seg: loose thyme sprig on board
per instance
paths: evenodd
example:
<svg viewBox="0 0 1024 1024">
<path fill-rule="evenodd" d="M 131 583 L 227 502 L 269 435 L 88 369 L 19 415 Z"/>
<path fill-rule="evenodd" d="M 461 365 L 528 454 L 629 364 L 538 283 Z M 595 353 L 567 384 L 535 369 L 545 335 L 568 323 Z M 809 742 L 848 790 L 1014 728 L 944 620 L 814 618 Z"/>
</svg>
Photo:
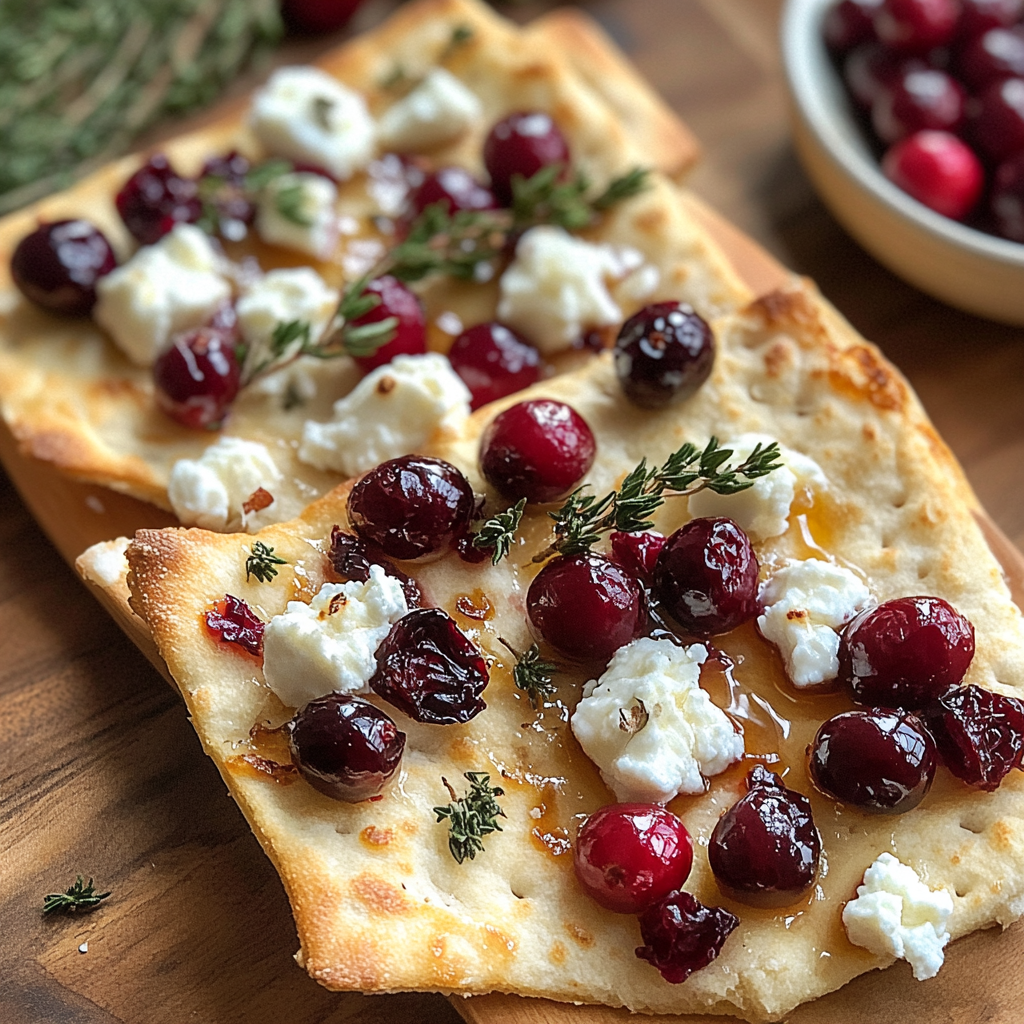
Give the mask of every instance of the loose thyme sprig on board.
<svg viewBox="0 0 1024 1024">
<path fill-rule="evenodd" d="M 59 912 L 87 912 L 96 908 L 100 902 L 110 896 L 112 892 L 96 893 L 92 878 L 85 884 L 83 878 L 80 874 L 75 883 L 62 893 L 47 894 L 44 898 L 43 909 L 44 914 Z"/>
<path fill-rule="evenodd" d="M 473 860 L 478 852 L 484 852 L 483 837 L 496 831 L 502 831 L 496 817 L 506 817 L 496 798 L 505 794 L 500 787 L 491 787 L 489 774 L 484 772 L 468 772 L 463 774 L 471 785 L 465 797 L 459 798 L 446 779 L 442 776 L 442 782 L 452 798 L 452 804 L 432 808 L 439 823 L 447 819 L 449 824 L 449 849 L 456 861 L 461 864 L 466 858 Z"/>
<path fill-rule="evenodd" d="M 525 653 L 519 654 L 504 638 L 498 637 L 499 641 L 517 660 L 513 670 L 513 679 L 516 687 L 527 695 L 534 710 L 538 710 L 546 699 L 558 691 L 553 681 L 553 676 L 558 670 L 556 664 L 541 659 L 539 646 L 535 642 Z"/>
<path fill-rule="evenodd" d="M 287 560 L 274 555 L 274 548 L 266 545 L 259 541 L 255 541 L 245 564 L 247 583 L 252 575 L 261 583 L 268 582 L 279 574 L 276 566 L 288 564 Z"/>
<path fill-rule="evenodd" d="M 527 501 L 523 497 L 516 505 L 494 516 L 483 523 L 473 538 L 473 546 L 479 549 L 492 551 L 492 564 L 496 565 L 509 554 L 517 530 L 521 522 Z"/>
</svg>

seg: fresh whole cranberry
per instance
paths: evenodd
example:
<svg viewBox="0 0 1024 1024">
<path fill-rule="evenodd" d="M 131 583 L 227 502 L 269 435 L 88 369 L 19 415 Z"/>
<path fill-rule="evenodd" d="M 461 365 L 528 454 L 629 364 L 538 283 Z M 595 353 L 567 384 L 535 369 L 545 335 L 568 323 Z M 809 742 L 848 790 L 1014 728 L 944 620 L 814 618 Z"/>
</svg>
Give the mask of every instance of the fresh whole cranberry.
<svg viewBox="0 0 1024 1024">
<path fill-rule="evenodd" d="M 382 463 L 358 480 L 351 490 L 348 500 L 349 520 L 361 538 L 378 546 L 386 556 L 399 559 L 412 559 L 441 553 L 468 528 L 475 509 L 475 499 L 470 484 L 456 467 L 440 459 L 424 456 L 408 455 Z"/>
<path fill-rule="evenodd" d="M 448 354 L 453 368 L 469 389 L 472 396 L 471 408 L 475 410 L 483 405 L 514 393 L 537 382 L 541 371 L 539 352 L 515 332 L 499 323 L 490 322 L 476 325 L 465 331 L 456 338 Z"/>
<path fill-rule="evenodd" d="M 18 242 L 11 259 L 11 274 L 16 285 L 27 298 L 48 311 L 69 315 L 82 315 L 90 313 L 96 301 L 95 285 L 98 279 L 114 270 L 118 262 L 105 235 L 85 220 L 65 220 L 41 225 Z"/>
<path fill-rule="evenodd" d="M 259 619 L 244 600 L 226 594 L 224 599 L 216 603 L 214 608 L 205 613 L 205 620 L 208 630 L 220 641 L 237 645 L 256 657 L 262 657 L 265 623 Z"/>
<path fill-rule="evenodd" d="M 882 91 L 890 88 L 903 75 L 911 70 L 928 68 L 928 64 L 920 57 L 892 52 L 877 43 L 866 43 L 854 48 L 848 55 L 843 64 L 843 78 L 853 100 L 862 108 L 870 109 Z"/>
<path fill-rule="evenodd" d="M 852 686 L 854 702 L 865 705 L 896 708 L 919 709 L 961 682 L 973 658 L 975 646 L 973 625 L 941 598 L 923 596 L 894 599 L 862 613 L 849 623 L 841 637 L 839 651 L 839 679 Z"/>
<path fill-rule="evenodd" d="M 653 576 L 658 557 L 666 542 L 666 538 L 660 533 L 653 531 L 643 531 L 636 533 L 612 532 L 610 539 L 613 558 L 629 572 L 645 582 L 649 583 Z"/>
<path fill-rule="evenodd" d="M 883 0 L 840 0 L 827 11 L 823 24 L 822 31 L 826 44 L 834 53 L 843 53 L 862 43 L 876 39 L 872 20 Z"/>
<path fill-rule="evenodd" d="M 250 161 L 235 150 L 225 155 L 212 157 L 206 161 L 197 182 L 200 195 L 207 200 L 207 208 L 215 211 L 218 231 L 226 240 L 239 241 L 246 236 L 248 227 L 255 219 L 256 209 L 247 184 L 247 176 L 251 169 Z"/>
<path fill-rule="evenodd" d="M 282 0 L 281 13 L 285 23 L 291 30 L 311 34 L 332 32 L 345 26 L 362 3 L 362 0 Z"/>
<path fill-rule="evenodd" d="M 909 52 L 924 53 L 936 47 L 944 46 L 951 41 L 955 33 L 960 12 L 957 0 L 884 0 L 873 17 L 875 31 L 880 41 L 891 49 Z"/>
<path fill-rule="evenodd" d="M 1024 242 L 1024 151 L 999 165 L 994 173 L 989 203 L 989 207 L 996 229 L 1001 236 L 1014 241 Z"/>
<path fill-rule="evenodd" d="M 176 223 L 196 223 L 203 213 L 196 182 L 177 174 L 164 154 L 156 154 L 129 178 L 116 197 L 117 209 L 130 233 L 143 245 L 153 244 L 173 229 Z"/>
<path fill-rule="evenodd" d="M 984 186 L 984 169 L 974 152 L 956 136 L 946 132 L 925 130 L 918 132 L 892 146 L 882 159 L 882 171 L 897 186 L 930 209 L 956 220 L 963 220 L 977 204 Z"/>
<path fill-rule="evenodd" d="M 365 373 L 392 361 L 397 355 L 423 355 L 426 351 L 426 319 L 421 301 L 407 286 L 392 276 L 386 275 L 369 281 L 363 292 L 380 300 L 378 304 L 367 312 L 351 321 L 351 327 L 358 327 L 379 322 L 392 317 L 397 320 L 394 337 L 369 356 L 355 356 L 355 361 Z"/>
<path fill-rule="evenodd" d="M 960 76 L 973 93 L 981 92 L 993 83 L 1007 77 L 1024 77 L 1024 29 L 1016 27 L 1011 29 L 1005 28 L 995 28 L 985 32 L 972 41 L 961 51 L 957 60 L 957 68 Z"/>
<path fill-rule="evenodd" d="M 943 71 L 928 69 L 907 71 L 889 88 L 881 91 L 872 107 L 872 122 L 876 132 L 883 142 L 892 143 L 918 131 L 928 129 L 955 132 L 963 122 L 966 94 L 962 86 L 954 79 Z"/>
<path fill-rule="evenodd" d="M 466 723 L 487 707 L 481 696 L 489 680 L 487 665 L 480 652 L 443 610 L 432 608 L 412 611 L 394 624 L 376 651 L 377 668 L 369 681 L 370 688 L 381 697 L 418 722 L 440 725 Z"/>
<path fill-rule="evenodd" d="M 961 13 L 958 34 L 962 39 L 970 39 L 993 28 L 1008 27 L 1021 19 L 1024 14 L 1024 0 L 961 0 Z"/>
<path fill-rule="evenodd" d="M 735 916 L 723 908 L 705 906 L 689 893 L 679 892 L 669 895 L 646 910 L 640 917 L 641 937 L 645 945 L 636 949 L 636 956 L 656 967 L 666 981 L 676 984 L 684 982 L 694 972 L 708 966 L 719 954 L 727 938 L 740 922 Z"/>
<path fill-rule="evenodd" d="M 406 737 L 386 713 L 367 701 L 347 694 L 334 693 L 314 700 L 298 711 L 289 724 L 289 741 L 293 762 L 307 781 L 316 789 L 332 798 L 354 803 L 379 795 L 397 770 L 403 753 Z"/>
<path fill-rule="evenodd" d="M 527 180 L 544 168 L 556 164 L 568 166 L 570 159 L 569 147 L 559 128 L 547 113 L 533 111 L 513 113 L 494 125 L 484 143 L 483 156 L 494 194 L 503 206 L 511 206 L 513 198 L 513 180 L 517 176 Z"/>
<path fill-rule="evenodd" d="M 442 168 L 426 176 L 421 184 L 412 193 L 409 200 L 410 210 L 413 217 L 419 216 L 427 207 L 440 203 L 446 212 L 493 210 L 499 206 L 493 192 L 462 167 L 451 166 Z"/>
<path fill-rule="evenodd" d="M 422 594 L 416 581 L 392 564 L 379 548 L 350 533 L 345 532 L 338 526 L 334 526 L 331 535 L 331 544 L 328 557 L 334 572 L 345 581 L 366 582 L 370 577 L 370 566 L 380 565 L 388 575 L 397 579 L 402 586 L 409 609 L 420 607 L 422 603 Z"/>
<path fill-rule="evenodd" d="M 531 624 L 541 637 L 567 657 L 579 660 L 605 662 L 620 648 L 637 637 L 646 625 L 647 618 L 643 590 L 638 580 L 617 564 L 602 556 L 587 552 L 568 556 L 560 556 L 549 561 L 531 583 L 527 595 L 527 610 Z"/>
<path fill-rule="evenodd" d="M 993 84 L 978 97 L 978 107 L 970 126 L 972 139 L 983 152 L 994 161 L 1004 161 L 1024 151 L 1024 77 L 1005 79 Z"/>
<path fill-rule="evenodd" d="M 585 892 L 601 906 L 616 913 L 639 914 L 653 903 L 682 887 L 692 868 L 693 850 L 691 837 L 680 819 L 659 804 L 625 803 L 603 807 L 590 816 L 580 830 L 574 850 L 574 864 L 577 878 Z"/>
<path fill-rule="evenodd" d="M 200 327 L 176 336 L 171 347 L 157 358 L 153 366 L 153 375 L 157 404 L 170 417 L 188 428 L 213 430 L 219 428 L 240 388 L 241 370 L 234 345 L 221 331 L 208 327 Z"/>
</svg>

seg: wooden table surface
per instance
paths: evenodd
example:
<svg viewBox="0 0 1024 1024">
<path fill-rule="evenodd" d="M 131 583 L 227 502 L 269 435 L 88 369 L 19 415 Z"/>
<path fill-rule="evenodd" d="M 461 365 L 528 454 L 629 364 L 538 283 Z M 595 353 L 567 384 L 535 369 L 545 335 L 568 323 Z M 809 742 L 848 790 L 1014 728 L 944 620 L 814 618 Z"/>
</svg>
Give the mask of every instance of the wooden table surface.
<svg viewBox="0 0 1024 1024">
<path fill-rule="evenodd" d="M 0 1021 L 4 1023 L 144 1024 L 397 1024 L 459 1021 L 456 1011 L 439 996 L 367 997 L 327 993 L 291 962 L 297 944 L 282 886 L 199 744 L 176 696 L 92 599 L 36 526 L 9 481 L 0 474 L 0 718 L 5 724 L 0 773 Z M 851 242 L 816 199 L 790 145 L 776 36 L 781 0 L 596 0 L 582 5 L 599 19 L 702 140 L 707 154 L 691 180 L 697 191 L 788 266 L 816 278 L 826 296 L 907 374 L 994 519 L 1019 546 L 1024 541 L 1024 333 L 953 312 L 897 280 Z M 80 872 L 115 894 L 98 912 L 83 917 L 44 919 L 39 912 L 43 894 L 69 885 Z M 518 20 L 534 16 L 551 5 L 529 2 L 504 7 Z M 366 7 L 362 19 L 371 22 L 394 4 L 381 0 Z"/>
</svg>

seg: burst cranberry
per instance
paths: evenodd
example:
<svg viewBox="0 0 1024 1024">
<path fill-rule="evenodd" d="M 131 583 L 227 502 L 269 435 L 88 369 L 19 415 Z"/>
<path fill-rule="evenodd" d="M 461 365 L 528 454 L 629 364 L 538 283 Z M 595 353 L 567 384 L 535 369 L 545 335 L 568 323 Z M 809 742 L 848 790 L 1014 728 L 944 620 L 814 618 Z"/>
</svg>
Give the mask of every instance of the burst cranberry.
<svg viewBox="0 0 1024 1024">
<path fill-rule="evenodd" d="M 531 584 L 527 594 L 527 610 L 531 624 L 546 641 L 567 657 L 582 660 L 607 661 L 615 651 L 637 637 L 647 623 L 643 590 L 638 580 L 612 561 L 590 552 L 569 556 L 556 557 L 547 563 Z"/>
<path fill-rule="evenodd" d="M 870 108 L 883 90 L 889 88 L 906 72 L 917 69 L 927 69 L 928 65 L 922 58 L 894 53 L 875 43 L 865 43 L 850 52 L 843 65 L 843 78 L 854 101 L 863 108 Z"/>
<path fill-rule="evenodd" d="M 956 220 L 962 220 L 971 212 L 981 195 L 984 184 L 984 171 L 980 162 L 971 149 L 953 134 L 937 131 L 921 131 L 893 145 L 882 159 L 882 170 L 891 181 L 918 201 L 939 213 Z"/>
<path fill-rule="evenodd" d="M 885 707 L 917 709 L 937 698 L 962 680 L 973 658 L 975 647 L 973 625 L 943 600 L 926 596 L 895 599 L 862 613 L 847 626 L 842 635 L 839 650 L 839 678 L 852 686 L 854 700 L 860 704 Z"/>
<path fill-rule="evenodd" d="M 971 136 L 982 152 L 995 161 L 1006 160 L 1024 151 L 1024 78 L 1009 78 L 993 84 L 978 98 L 978 108 L 971 122 Z"/>
<path fill-rule="evenodd" d="M 404 748 L 406 737 L 386 713 L 367 701 L 347 694 L 333 693 L 309 703 L 296 714 L 289 724 L 289 743 L 294 764 L 313 787 L 332 798 L 354 803 L 379 795 L 398 768 Z"/>
<path fill-rule="evenodd" d="M 613 557 L 623 567 L 639 579 L 649 583 L 653 576 L 658 557 L 666 542 L 666 538 L 661 534 L 654 531 L 644 531 L 636 533 L 613 532 L 610 539 Z"/>
<path fill-rule="evenodd" d="M 568 165 L 570 158 L 568 144 L 558 127 L 547 113 L 539 112 L 518 112 L 508 116 L 493 127 L 484 143 L 483 156 L 494 193 L 503 206 L 511 205 L 513 197 L 513 181 L 516 176 L 528 179 L 545 167 L 557 164 Z"/>
<path fill-rule="evenodd" d="M 481 695 L 488 683 L 488 668 L 480 652 L 443 610 L 432 608 L 412 611 L 396 623 L 376 651 L 377 668 L 368 683 L 374 692 L 415 720 L 430 724 L 462 724 L 472 719 L 486 707 Z"/>
<path fill-rule="evenodd" d="M 351 326 L 358 327 L 379 322 L 392 317 L 397 319 L 394 337 L 370 355 L 354 357 L 364 374 L 389 362 L 399 355 L 423 355 L 426 351 L 426 322 L 423 307 L 418 297 L 404 284 L 389 274 L 368 282 L 364 292 L 379 299 L 378 305 L 351 321 Z"/>
<path fill-rule="evenodd" d="M 422 604 L 422 594 L 416 581 L 392 564 L 376 546 L 342 530 L 338 525 L 332 529 L 329 559 L 334 572 L 345 581 L 366 582 L 370 577 L 370 565 L 380 565 L 387 574 L 398 580 L 402 586 L 408 608 L 416 608 Z"/>
<path fill-rule="evenodd" d="M 580 830 L 574 851 L 574 864 L 577 878 L 585 892 L 601 906 L 617 913 L 638 914 L 673 891 L 681 888 L 691 870 L 693 857 L 691 837 L 680 819 L 660 805 L 635 803 L 608 805 L 591 815 Z"/>
<path fill-rule="evenodd" d="M 932 738 L 914 713 L 883 708 L 873 708 L 842 713 L 824 722 L 819 729 L 810 749 L 809 772 L 815 786 L 840 801 L 874 813 L 903 813 L 918 805 L 930 788 L 936 767 L 936 748 Z"/>
<path fill-rule="evenodd" d="M 830 50 L 839 53 L 846 52 L 856 45 L 876 39 L 872 20 L 883 0 L 840 0 L 827 11 L 822 28 L 824 39 Z"/>
<path fill-rule="evenodd" d="M 262 657 L 265 623 L 259 619 L 245 601 L 226 594 L 223 600 L 215 604 L 214 608 L 205 613 L 205 621 L 209 632 L 223 642 L 237 645 L 256 657 Z"/>
<path fill-rule="evenodd" d="M 467 529 L 474 513 L 475 503 L 471 485 L 456 467 L 440 459 L 424 456 L 408 455 L 382 463 L 361 478 L 353 487 L 348 499 L 348 512 L 351 523 L 362 538 L 378 546 L 384 554 L 392 558 L 409 559 L 441 553 Z"/>
<path fill-rule="evenodd" d="M 98 279 L 112 271 L 117 265 L 115 255 L 105 236 L 91 224 L 83 220 L 66 220 L 42 225 L 18 242 L 11 259 L 11 272 L 14 282 L 26 297 L 43 308 L 56 313 L 71 315 L 89 314 L 96 302 L 95 286 Z"/>
<path fill-rule="evenodd" d="M 183 177 L 174 170 L 164 155 L 158 153 L 130 177 L 116 197 L 117 209 L 130 233 L 142 244 L 153 244 L 173 229 L 176 223 L 194 223 L 200 219 L 202 208 L 195 181 Z"/>
<path fill-rule="evenodd" d="M 1024 77 L 1024 29 L 1018 27 L 1013 29 L 997 28 L 984 33 L 967 45 L 961 52 L 956 62 L 960 76 L 972 92 L 980 92 L 993 83 L 1007 77 Z"/>
<path fill-rule="evenodd" d="M 540 377 L 540 357 L 538 351 L 510 329 L 494 322 L 479 324 L 463 332 L 452 345 L 448 355 L 453 368 L 472 393 L 472 409 L 514 393 L 536 382 Z"/>
<path fill-rule="evenodd" d="M 961 0 L 961 15 L 958 31 L 961 38 L 970 39 L 993 28 L 1010 27 L 1024 15 L 1024 0 Z"/>
<path fill-rule="evenodd" d="M 1024 242 L 1024 151 L 1015 157 L 999 165 L 994 174 L 989 204 L 995 227 L 999 234 L 1008 239 L 1019 242 Z"/>
<path fill-rule="evenodd" d="M 666 897 L 646 910 L 640 918 L 641 936 L 645 945 L 636 949 L 636 956 L 652 964 L 667 982 L 678 984 L 683 982 L 696 971 L 708 966 L 719 954 L 727 938 L 739 923 L 739 919 L 723 908 L 705 906 L 689 893 L 679 892 Z"/>
<path fill-rule="evenodd" d="M 207 200 L 207 208 L 215 212 L 216 228 L 223 237 L 232 241 L 238 241 L 246 236 L 248 227 L 255 218 L 256 208 L 250 197 L 250 191 L 247 184 L 247 176 L 251 169 L 250 161 L 235 150 L 223 156 L 216 156 L 207 160 L 197 182 L 200 195 Z"/>
<path fill-rule="evenodd" d="M 497 208 L 498 204 L 494 193 L 463 168 L 455 166 L 440 169 L 426 176 L 421 184 L 410 196 L 409 204 L 413 218 L 419 215 L 428 207 L 441 202 L 446 212 L 492 210 Z"/>
<path fill-rule="evenodd" d="M 325 33 L 335 31 L 345 26 L 362 3 L 362 0 L 282 0 L 281 13 L 286 25 L 292 30 L 305 33 Z"/>
<path fill-rule="evenodd" d="M 955 33 L 960 11 L 956 0 L 884 0 L 873 17 L 875 31 L 880 41 L 891 49 L 909 52 L 924 53 L 936 47 L 943 46 L 951 41 Z"/>
<path fill-rule="evenodd" d="M 994 791 L 1013 767 L 1021 767 L 1021 758 L 1024 751 L 1024 704 L 1021 700 L 992 692 L 972 684 L 952 691 L 924 710 L 923 717 L 934 738 L 942 761 L 956 777 L 973 787 L 987 791 Z"/>
<path fill-rule="evenodd" d="M 223 332 L 207 327 L 201 327 L 176 336 L 171 347 L 156 360 L 152 369 L 157 403 L 165 413 L 186 427 L 211 430 L 219 428 L 240 388 L 241 370 L 233 343 L 227 340 Z"/>
<path fill-rule="evenodd" d="M 882 90 L 872 107 L 872 122 L 876 132 L 883 142 L 893 143 L 920 130 L 930 129 L 955 132 L 963 120 L 966 95 L 961 85 L 943 71 L 929 69 L 910 71 L 901 76 L 892 87 Z"/>
<path fill-rule="evenodd" d="M 524 497 L 531 503 L 551 502 L 564 496 L 581 482 L 593 463 L 596 452 L 596 441 L 586 421 L 568 405 L 548 398 L 519 402 L 496 416 L 484 431 L 480 449 L 480 468 L 487 481 L 509 501 L 517 501 Z"/>
</svg>

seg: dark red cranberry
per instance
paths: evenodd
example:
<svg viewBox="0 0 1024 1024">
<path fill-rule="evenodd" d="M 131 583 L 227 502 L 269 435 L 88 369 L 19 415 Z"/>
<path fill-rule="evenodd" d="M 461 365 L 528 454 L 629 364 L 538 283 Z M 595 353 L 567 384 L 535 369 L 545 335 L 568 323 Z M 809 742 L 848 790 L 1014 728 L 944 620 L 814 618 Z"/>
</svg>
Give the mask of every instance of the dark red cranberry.
<svg viewBox="0 0 1024 1024">
<path fill-rule="evenodd" d="M 535 112 L 515 112 L 494 125 L 484 143 L 483 156 L 494 194 L 503 206 L 511 205 L 513 197 L 513 180 L 517 175 L 527 180 L 543 168 L 556 164 L 568 166 L 570 159 L 569 147 L 559 128 L 547 113 Z"/>
<path fill-rule="evenodd" d="M 922 715 L 935 740 L 942 761 L 954 775 L 970 786 L 986 791 L 994 791 L 1013 767 L 1021 767 L 1021 758 L 1024 751 L 1024 702 L 970 684 L 953 690 L 925 709 Z"/>
<path fill-rule="evenodd" d="M 970 39 L 994 28 L 1004 28 L 1014 24 L 1024 16 L 1024 0 L 961 0 L 961 13 L 958 33 L 961 38 Z"/>
<path fill-rule="evenodd" d="M 376 652 L 377 668 L 368 683 L 374 692 L 415 720 L 430 724 L 464 724 L 487 707 L 481 696 L 489 680 L 487 665 L 480 652 L 443 610 L 431 608 L 412 611 L 396 623 Z"/>
<path fill-rule="evenodd" d="M 613 532 L 610 539 L 613 558 L 628 571 L 638 578 L 648 583 L 652 580 L 658 557 L 666 542 L 666 538 L 661 534 L 654 531 L 644 531 L 636 533 Z"/>
<path fill-rule="evenodd" d="M 567 404 L 549 399 L 538 399 L 517 403 L 494 418 L 482 434 L 480 450 L 480 468 L 485 478 L 506 499 L 513 502 L 525 497 L 529 503 L 547 503 L 563 497 L 581 482 L 593 463 L 596 452 L 596 441 L 586 421 Z"/>
<path fill-rule="evenodd" d="M 353 486 L 348 499 L 348 511 L 350 522 L 362 538 L 378 546 L 388 558 L 413 559 L 442 552 L 467 530 L 476 506 L 472 489 L 462 472 L 449 463 L 433 457 L 408 455 L 382 463 L 365 475 Z"/>
<path fill-rule="evenodd" d="M 247 176 L 252 168 L 248 159 L 235 150 L 225 155 L 212 157 L 206 161 L 197 182 L 200 196 L 205 202 L 207 215 L 213 222 L 208 229 L 215 229 L 225 238 L 232 241 L 238 241 L 245 237 L 248 227 L 255 218 L 256 211 L 247 182 Z"/>
<path fill-rule="evenodd" d="M 957 137 L 947 132 L 921 131 L 893 145 L 885 154 L 882 161 L 883 172 L 891 181 L 918 201 L 941 214 L 956 220 L 963 220 L 977 204 L 984 186 L 984 169 L 972 150 Z"/>
<path fill-rule="evenodd" d="M 362 0 L 281 0 L 281 13 L 286 25 L 293 31 L 312 34 L 332 32 L 344 27 L 361 5 Z"/>
<path fill-rule="evenodd" d="M 344 531 L 338 526 L 334 526 L 331 535 L 331 545 L 328 557 L 335 573 L 345 581 L 366 582 L 370 577 L 370 566 L 380 565 L 387 574 L 398 580 L 403 588 L 407 605 L 411 609 L 422 605 L 422 594 L 416 581 L 392 564 L 380 549 L 352 534 Z"/>
<path fill-rule="evenodd" d="M 666 981 L 676 984 L 684 982 L 691 974 L 709 965 L 719 954 L 727 938 L 739 923 L 739 919 L 723 908 L 705 906 L 689 893 L 679 892 L 666 897 L 646 910 L 640 917 L 641 937 L 645 945 L 636 949 L 636 956 L 652 964 Z"/>
<path fill-rule="evenodd" d="M 994 174 L 989 202 L 989 207 L 995 227 L 999 234 L 1008 239 L 1019 242 L 1024 242 L 1024 151 L 1016 156 L 998 166 Z"/>
<path fill-rule="evenodd" d="M 842 713 L 824 722 L 818 731 L 810 749 L 809 772 L 812 780 L 819 789 L 838 800 L 869 812 L 886 814 L 903 813 L 918 805 L 930 788 L 936 768 L 936 750 L 934 741 L 917 716 L 909 712 L 879 707 Z"/>
<path fill-rule="evenodd" d="M 955 132 L 963 122 L 966 93 L 959 83 L 943 71 L 929 69 L 910 71 L 901 76 L 892 87 L 881 91 L 872 108 L 872 124 L 882 142 L 893 143 L 920 130 L 928 129 Z"/>
<path fill-rule="evenodd" d="M 377 297 L 380 301 L 373 309 L 351 321 L 352 326 L 357 327 L 378 322 L 393 317 L 397 319 L 394 337 L 371 355 L 354 357 L 364 374 L 393 360 L 397 355 L 423 355 L 426 351 L 426 322 L 423 307 L 418 297 L 404 284 L 389 274 L 368 282 L 364 292 Z"/>
<path fill-rule="evenodd" d="M 254 656 L 261 657 L 263 652 L 263 640 L 265 623 L 259 619 L 245 601 L 226 594 L 224 599 L 216 603 L 213 608 L 205 613 L 205 622 L 210 633 L 223 642 L 238 645 Z"/>
<path fill-rule="evenodd" d="M 171 347 L 157 358 L 153 366 L 153 375 L 157 404 L 167 415 L 190 429 L 219 429 L 240 389 L 241 371 L 234 344 L 226 339 L 222 332 L 208 327 L 200 327 L 176 336 Z"/>
<path fill-rule="evenodd" d="M 690 873 L 693 857 L 692 840 L 682 821 L 662 806 L 654 804 L 628 803 L 604 806 L 589 817 L 580 830 L 574 850 L 574 863 L 577 879 L 586 893 L 601 906 L 617 913 L 638 914 L 673 891 L 680 889 Z"/>
<path fill-rule="evenodd" d="M 353 803 L 379 795 L 399 767 L 406 737 L 386 713 L 367 701 L 349 694 L 333 693 L 309 703 L 295 714 L 289 725 L 289 741 L 293 762 L 307 781 L 315 788 L 329 797 Z"/>
<path fill-rule="evenodd" d="M 653 592 L 656 598 L 672 616 L 690 632 L 703 636 L 725 633 L 754 617 L 758 611 L 757 595 L 759 565 L 748 537 L 732 520 L 721 518 L 700 518 L 692 520 L 668 538 L 656 562 Z"/>
<path fill-rule="evenodd" d="M 178 223 L 195 223 L 202 216 L 202 205 L 198 195 L 196 182 L 177 174 L 164 154 L 156 154 L 129 178 L 116 197 L 117 209 L 130 233 L 142 244 L 154 244 Z"/>
<path fill-rule="evenodd" d="M 409 202 L 412 218 L 420 215 L 427 207 L 440 203 L 446 212 L 492 210 L 499 206 L 493 192 L 462 167 L 451 166 L 442 168 L 427 175 L 417 189 L 411 193 Z"/>
<path fill-rule="evenodd" d="M 933 48 L 943 46 L 951 41 L 955 33 L 960 12 L 957 0 L 883 0 L 873 19 L 875 31 L 880 41 L 889 48 L 906 52 L 925 53 Z"/>
<path fill-rule="evenodd" d="M 456 551 L 460 559 L 469 564 L 479 564 L 492 558 L 492 550 L 478 547 L 474 543 L 474 534 L 465 534 L 456 541 Z"/>
<path fill-rule="evenodd" d="M 615 347 L 615 364 L 617 376 L 625 394 L 633 403 L 645 408 L 661 408 L 673 401 L 688 398 L 703 384 L 711 373 L 715 356 L 714 336 L 708 323 L 686 303 L 665 302 L 647 306 L 625 322 L 618 336 Z"/>
<path fill-rule="evenodd" d="M 883 0 L 840 0 L 827 11 L 822 27 L 823 36 L 829 49 L 837 53 L 843 53 L 862 43 L 874 40 L 875 34 L 872 20 Z"/>
<path fill-rule="evenodd" d="M 748 792 L 720 818 L 712 834 L 708 850 L 710 866 L 723 891 L 742 902 L 760 906 L 783 906 L 793 903 L 816 879 L 821 851 L 821 838 L 814 824 L 810 802 L 805 796 L 784 786 L 781 777 L 756 764 L 747 777 Z"/>
<path fill-rule="evenodd" d="M 540 377 L 540 357 L 537 350 L 509 328 L 497 323 L 489 322 L 473 326 L 458 336 L 449 351 L 449 358 L 453 368 L 472 393 L 471 408 L 475 410 L 483 405 L 516 392 L 537 382 Z"/>
<path fill-rule="evenodd" d="M 1004 161 L 1024 151 L 1024 77 L 1005 79 L 993 84 L 978 97 L 978 107 L 970 126 L 971 137 L 981 151 L 994 161 Z"/>
<path fill-rule="evenodd" d="M 856 47 L 847 57 L 843 66 L 843 78 L 854 101 L 863 108 L 871 108 L 881 91 L 891 87 L 907 70 L 926 69 L 928 65 L 923 58 L 893 52 L 876 43 L 867 43 Z"/>
<path fill-rule="evenodd" d="M 615 563 L 604 557 L 589 553 L 557 557 L 548 562 L 530 585 L 527 595 L 527 609 L 530 621 L 541 637 L 568 658 L 605 662 L 621 647 L 638 636 L 647 623 L 643 589 L 638 580 Z"/>
<path fill-rule="evenodd" d="M 960 53 L 957 62 L 958 73 L 972 92 L 980 92 L 993 83 L 1007 77 L 1024 77 L 1024 29 L 1017 27 L 1012 29 L 1002 28 L 991 29 L 970 42 Z"/>
<path fill-rule="evenodd" d="M 975 646 L 973 625 L 946 602 L 936 597 L 921 596 L 894 599 L 862 613 L 845 628 L 841 638 L 839 652 L 839 679 L 851 685 L 856 703 L 882 707 L 919 709 L 961 682 L 973 658 Z"/>
</svg>

